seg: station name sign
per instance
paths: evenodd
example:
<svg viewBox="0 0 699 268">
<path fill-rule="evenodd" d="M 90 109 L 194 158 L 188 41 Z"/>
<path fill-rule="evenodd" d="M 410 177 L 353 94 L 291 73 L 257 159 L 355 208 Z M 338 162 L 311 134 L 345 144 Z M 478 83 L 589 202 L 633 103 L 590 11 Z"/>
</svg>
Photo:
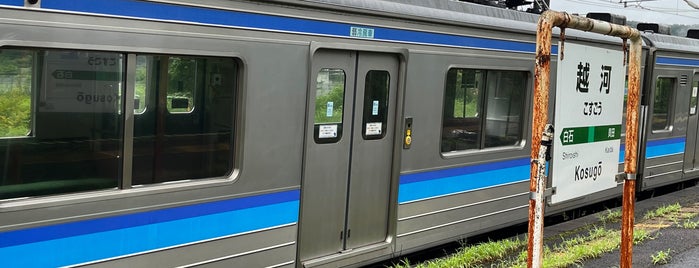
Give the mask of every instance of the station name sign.
<svg viewBox="0 0 699 268">
<path fill-rule="evenodd" d="M 558 61 L 557 71 L 554 125 L 555 129 L 551 167 L 551 184 L 556 190 L 550 202 L 555 204 L 616 187 L 615 176 L 618 171 L 618 165 L 625 87 L 626 67 L 623 63 L 624 57 L 622 51 L 581 45 L 567 41 L 565 48 L 565 58 Z"/>
</svg>

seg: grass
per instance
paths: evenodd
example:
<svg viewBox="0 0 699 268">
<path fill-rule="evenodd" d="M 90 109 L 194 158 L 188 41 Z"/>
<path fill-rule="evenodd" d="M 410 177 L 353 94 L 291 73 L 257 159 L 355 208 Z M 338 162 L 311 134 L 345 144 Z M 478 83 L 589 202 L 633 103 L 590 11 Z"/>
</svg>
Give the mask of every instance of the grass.
<svg viewBox="0 0 699 268">
<path fill-rule="evenodd" d="M 667 248 L 669 249 L 663 251 L 659 251 L 652 255 L 651 254 L 652 263 L 655 265 L 661 265 L 669 263 L 671 259 L 671 249 Z"/>
<path fill-rule="evenodd" d="M 544 254 L 543 267 L 562 267 L 579 266 L 586 260 L 596 258 L 619 248 L 621 239 L 621 231 L 615 228 L 610 229 L 593 224 L 563 233 L 556 237 L 546 239 L 549 246 L 544 246 Z M 527 258 L 526 239 L 511 238 L 498 241 L 492 241 L 470 246 L 465 246 L 456 253 L 448 257 L 414 265 L 405 260 L 393 267 L 413 267 L 430 268 L 453 267 L 527 267 Z M 660 234 L 659 230 L 670 225 L 658 224 L 642 224 L 646 222 L 661 222 L 670 220 L 679 226 L 689 229 L 699 228 L 699 221 L 693 221 L 697 213 L 682 212 L 682 208 L 679 203 L 675 203 L 657 208 L 646 213 L 640 223 L 634 227 L 633 236 L 634 245 L 657 238 Z M 621 218 L 621 210 L 617 209 L 607 211 L 597 216 L 599 221 L 603 226 L 609 223 L 619 222 Z M 670 249 L 664 251 L 660 251 L 652 256 L 654 265 L 664 264 L 670 261 Z"/>
<path fill-rule="evenodd" d="M 516 238 L 505 239 L 497 241 L 490 241 L 471 246 L 464 247 L 457 252 L 446 258 L 438 259 L 419 264 L 413 267 L 433 268 L 434 267 L 476 267 L 483 263 L 493 261 L 497 259 L 502 258 L 526 246 L 526 241 L 515 237 Z M 400 265 L 394 267 L 412 267 L 404 259 Z"/>
<path fill-rule="evenodd" d="M 612 210 L 608 209 L 605 211 L 607 212 L 601 213 L 597 216 L 598 220 L 605 224 L 618 222 L 621 221 L 622 216 L 622 212 L 620 209 L 616 209 Z"/>
<path fill-rule="evenodd" d="M 686 220 L 682 225 L 683 228 L 688 229 L 697 229 L 695 228 L 699 227 L 699 221 L 696 221 Z"/>
<path fill-rule="evenodd" d="M 668 205 L 657 208 L 654 210 L 649 211 L 645 213 L 643 219 L 647 220 L 649 219 L 661 217 L 665 216 L 669 216 L 680 213 L 681 207 L 679 203 L 675 203 L 675 204 Z"/>
</svg>

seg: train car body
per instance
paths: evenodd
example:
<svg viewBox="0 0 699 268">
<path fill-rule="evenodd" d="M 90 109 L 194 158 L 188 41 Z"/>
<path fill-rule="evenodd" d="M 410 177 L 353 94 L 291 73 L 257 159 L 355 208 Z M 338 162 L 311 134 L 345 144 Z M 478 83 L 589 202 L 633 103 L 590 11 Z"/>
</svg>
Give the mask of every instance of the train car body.
<svg viewBox="0 0 699 268">
<path fill-rule="evenodd" d="M 645 83 L 643 104 L 645 116 L 644 129 L 644 151 L 645 161 L 642 165 L 644 176 L 642 186 L 645 190 L 695 177 L 696 147 L 696 96 L 695 92 L 697 87 L 698 79 L 696 70 L 699 66 L 697 46 L 699 43 L 696 39 L 684 38 L 659 34 L 646 33 L 643 38 L 654 48 L 648 53 L 654 67 L 648 70 Z"/>
<path fill-rule="evenodd" d="M 321 1 L 136 1 L 132 0 L 76 1 L 42 0 L 38 1 L 0 0 L 0 92 L 3 106 L 22 111 L 14 128 L 0 134 L 0 254 L 6 267 L 96 266 L 123 267 L 211 266 L 216 267 L 322 267 L 359 266 L 523 222 L 527 220 L 532 86 L 535 46 L 535 15 L 450 1 Z M 648 189 L 695 177 L 697 116 L 696 91 L 697 42 L 680 38 L 649 36 L 644 47 L 644 124 L 659 128 L 643 132 L 643 189 Z M 548 213 L 557 213 L 621 195 L 619 187 L 546 208 Z M 567 41 L 621 50 L 618 39 L 569 30 Z M 668 83 L 680 87 L 668 91 Z"/>
</svg>

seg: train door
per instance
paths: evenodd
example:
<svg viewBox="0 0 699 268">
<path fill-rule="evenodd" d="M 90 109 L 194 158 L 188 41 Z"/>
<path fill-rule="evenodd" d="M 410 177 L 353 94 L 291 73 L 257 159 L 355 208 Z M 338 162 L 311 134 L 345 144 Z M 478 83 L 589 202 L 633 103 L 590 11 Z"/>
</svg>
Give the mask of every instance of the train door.
<svg viewBox="0 0 699 268">
<path fill-rule="evenodd" d="M 684 168 L 685 173 L 696 171 L 699 167 L 699 163 L 697 163 L 696 159 L 699 155 L 699 147 L 697 144 L 699 141 L 698 134 L 699 136 L 699 107 L 697 107 L 699 94 L 699 72 L 695 72 L 693 77 L 690 98 L 688 123 L 686 145 L 685 151 Z"/>
<path fill-rule="evenodd" d="M 388 235 L 391 177 L 399 61 L 396 55 L 366 52 L 331 50 L 319 50 L 313 55 L 307 115 L 304 168 L 302 186 L 298 254 L 301 261 L 307 260 L 386 241 Z"/>
</svg>

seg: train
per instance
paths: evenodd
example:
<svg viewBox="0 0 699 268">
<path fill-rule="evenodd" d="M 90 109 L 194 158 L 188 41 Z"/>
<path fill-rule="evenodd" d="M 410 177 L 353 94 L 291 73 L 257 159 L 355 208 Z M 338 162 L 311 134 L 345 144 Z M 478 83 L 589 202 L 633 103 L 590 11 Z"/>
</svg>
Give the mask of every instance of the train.
<svg viewBox="0 0 699 268">
<path fill-rule="evenodd" d="M 534 59 L 538 15 L 456 1 L 372 0 L 72 0 L 0 0 L 0 257 L 3 267 L 359 267 L 528 221 Z M 699 39 L 643 32 L 638 192 L 697 179 L 699 167 L 697 93 L 699 86 Z M 621 196 L 621 183 L 617 187 L 545 207 L 548 216 Z M 620 39 L 568 29 L 565 42 L 621 50 Z M 558 56 L 552 54 L 552 72 L 556 73 Z"/>
</svg>

